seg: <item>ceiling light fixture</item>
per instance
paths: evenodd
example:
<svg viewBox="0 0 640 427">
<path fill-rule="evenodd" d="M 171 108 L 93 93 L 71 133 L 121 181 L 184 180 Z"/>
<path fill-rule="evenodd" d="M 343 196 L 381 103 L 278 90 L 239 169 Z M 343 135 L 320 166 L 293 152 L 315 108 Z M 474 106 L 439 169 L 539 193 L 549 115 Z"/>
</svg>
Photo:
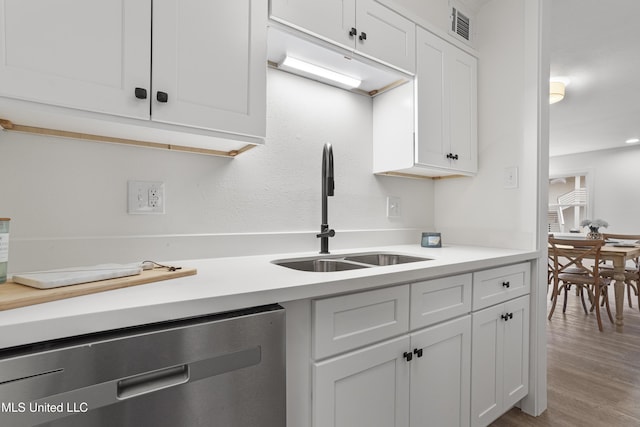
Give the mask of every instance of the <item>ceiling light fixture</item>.
<svg viewBox="0 0 640 427">
<path fill-rule="evenodd" d="M 636 143 L 640 142 L 640 139 L 638 138 L 630 138 L 632 139 L 627 139 L 625 142 L 629 144 Z"/>
<path fill-rule="evenodd" d="M 356 88 L 360 86 L 361 80 L 317 65 L 288 56 L 286 56 L 284 60 L 280 63 L 279 67 L 285 69 L 293 69 L 298 71 L 332 81 L 352 88 Z"/>
<path fill-rule="evenodd" d="M 564 99 L 565 95 L 565 88 L 569 85 L 570 81 L 567 77 L 555 77 L 550 79 L 550 92 L 549 103 L 552 104 L 556 103 Z"/>
<path fill-rule="evenodd" d="M 552 104 L 556 103 L 560 101 L 564 98 L 565 94 L 565 83 L 558 81 L 551 81 L 550 84 L 550 92 L 549 103 Z"/>
</svg>

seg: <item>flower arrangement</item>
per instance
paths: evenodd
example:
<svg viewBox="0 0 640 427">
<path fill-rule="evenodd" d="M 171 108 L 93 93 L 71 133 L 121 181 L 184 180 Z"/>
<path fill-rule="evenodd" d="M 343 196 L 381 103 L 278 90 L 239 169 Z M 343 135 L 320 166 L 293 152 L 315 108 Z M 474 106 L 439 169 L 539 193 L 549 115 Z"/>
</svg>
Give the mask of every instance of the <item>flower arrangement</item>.
<svg viewBox="0 0 640 427">
<path fill-rule="evenodd" d="M 599 227 L 603 227 L 607 228 L 609 224 L 608 223 L 607 221 L 601 219 L 589 220 L 591 219 L 586 219 L 582 221 L 581 221 L 580 225 L 583 227 L 588 227 L 592 233 L 598 233 Z"/>
</svg>

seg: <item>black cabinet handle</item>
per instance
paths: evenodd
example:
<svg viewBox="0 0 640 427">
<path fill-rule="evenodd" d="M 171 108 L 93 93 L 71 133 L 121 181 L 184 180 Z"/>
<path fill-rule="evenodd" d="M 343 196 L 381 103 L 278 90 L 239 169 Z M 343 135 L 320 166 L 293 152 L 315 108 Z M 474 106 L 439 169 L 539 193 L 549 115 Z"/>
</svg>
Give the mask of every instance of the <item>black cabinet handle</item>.
<svg viewBox="0 0 640 427">
<path fill-rule="evenodd" d="M 143 88 L 137 87 L 136 86 L 134 93 L 136 98 L 139 99 L 147 99 L 147 90 Z"/>
<path fill-rule="evenodd" d="M 508 320 L 513 318 L 513 313 L 508 313 L 505 315 L 506 314 L 501 315 L 501 318 L 506 321 L 508 321 Z"/>
<path fill-rule="evenodd" d="M 156 98 L 158 102 L 164 103 L 168 102 L 168 95 L 166 92 L 158 91 L 157 94 Z"/>
<path fill-rule="evenodd" d="M 407 362 L 411 361 L 413 358 L 413 354 L 409 352 L 404 352 L 403 355 Z"/>
<path fill-rule="evenodd" d="M 504 282 L 502 282 L 502 286 L 508 288 L 510 287 L 510 282 L 508 281 Z"/>
<path fill-rule="evenodd" d="M 417 348 L 413 350 L 413 353 L 419 358 L 423 356 L 423 349 L 417 349 Z"/>
<path fill-rule="evenodd" d="M 361 32 L 359 36 L 359 40 L 362 41 L 366 40 L 367 38 L 367 36 L 365 32 Z"/>
<path fill-rule="evenodd" d="M 358 33 L 357 32 L 356 28 L 352 27 L 349 32 L 349 36 L 353 37 L 354 36 Z"/>
<path fill-rule="evenodd" d="M 457 154 L 454 154 L 452 157 L 453 160 L 458 160 L 458 158 L 459 158 Z"/>
<path fill-rule="evenodd" d="M 459 158 L 457 154 L 450 153 L 449 152 L 446 156 L 447 159 L 455 160 L 459 160 L 457 159 Z"/>
</svg>

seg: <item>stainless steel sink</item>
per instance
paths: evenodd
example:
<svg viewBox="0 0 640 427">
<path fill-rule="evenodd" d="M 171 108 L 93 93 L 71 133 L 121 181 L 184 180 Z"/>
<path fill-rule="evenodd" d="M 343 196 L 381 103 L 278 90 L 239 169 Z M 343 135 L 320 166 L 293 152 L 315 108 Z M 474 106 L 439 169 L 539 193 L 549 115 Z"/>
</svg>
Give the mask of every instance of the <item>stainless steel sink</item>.
<svg viewBox="0 0 640 427">
<path fill-rule="evenodd" d="M 431 259 L 406 255 L 386 253 L 375 253 L 371 254 L 354 255 L 345 257 L 345 260 L 368 264 L 376 266 L 383 266 L 401 264 L 430 260 Z"/>
<path fill-rule="evenodd" d="M 322 258 L 320 259 L 307 259 L 291 261 L 286 260 L 278 261 L 274 261 L 275 264 L 285 267 L 302 271 L 319 272 L 327 272 L 344 271 L 356 269 L 367 268 L 371 266 L 357 263 L 348 262 L 341 259 L 330 259 Z"/>
<path fill-rule="evenodd" d="M 329 256 L 325 255 L 307 258 L 275 260 L 271 263 L 285 267 L 301 271 L 318 272 L 329 272 L 344 271 L 381 266 L 386 266 L 425 261 L 431 260 L 430 258 L 426 258 L 394 253 L 356 253 L 358 254 L 336 255 Z"/>
</svg>

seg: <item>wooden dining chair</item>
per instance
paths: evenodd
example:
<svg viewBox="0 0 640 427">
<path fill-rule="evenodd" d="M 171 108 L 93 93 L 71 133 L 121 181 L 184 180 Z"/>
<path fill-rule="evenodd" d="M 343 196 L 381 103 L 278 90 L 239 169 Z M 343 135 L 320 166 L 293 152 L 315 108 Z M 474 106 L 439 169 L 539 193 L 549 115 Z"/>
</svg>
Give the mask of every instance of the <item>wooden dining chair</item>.
<svg viewBox="0 0 640 427">
<path fill-rule="evenodd" d="M 603 331 L 600 309 L 600 302 L 604 302 L 610 322 L 614 323 L 609 304 L 608 289 L 611 279 L 600 275 L 599 271 L 600 263 L 601 249 L 604 244 L 604 240 L 581 240 L 557 239 L 550 236 L 549 241 L 550 253 L 553 258 L 554 271 L 553 276 L 553 284 L 552 305 L 547 319 L 552 318 L 560 293 L 564 290 L 563 314 L 566 310 L 567 296 L 570 286 L 575 286 L 580 296 L 585 313 L 595 311 L 599 330 Z M 587 310 L 584 298 L 585 290 L 591 303 L 591 309 Z"/>
<path fill-rule="evenodd" d="M 640 309 L 640 294 L 638 293 L 640 278 L 640 259 L 637 258 L 633 260 L 633 265 L 625 267 L 625 282 L 627 290 L 628 303 L 629 307 L 632 307 L 632 290 L 637 299 L 639 311 Z M 603 238 L 606 242 L 609 240 L 636 241 L 640 241 L 640 235 L 620 234 L 603 233 Z M 613 266 L 610 264 L 603 263 L 600 267 L 600 272 L 601 276 L 606 277 L 613 278 Z"/>
</svg>

